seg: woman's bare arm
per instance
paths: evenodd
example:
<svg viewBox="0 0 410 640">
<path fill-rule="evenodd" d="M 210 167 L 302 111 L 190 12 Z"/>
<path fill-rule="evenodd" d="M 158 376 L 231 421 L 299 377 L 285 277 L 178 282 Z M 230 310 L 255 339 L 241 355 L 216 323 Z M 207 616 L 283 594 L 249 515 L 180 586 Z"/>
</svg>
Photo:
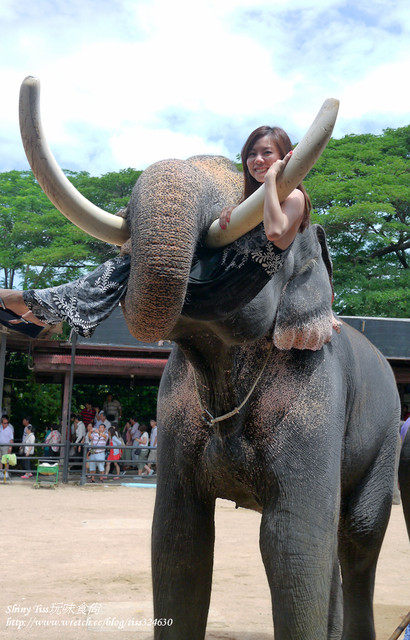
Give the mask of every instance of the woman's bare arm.
<svg viewBox="0 0 410 640">
<path fill-rule="evenodd" d="M 264 182 L 265 186 L 264 217 L 264 226 L 266 235 L 268 239 L 281 249 L 286 249 L 291 243 L 295 237 L 302 221 L 305 203 L 303 194 L 300 190 L 296 189 L 288 196 L 284 202 L 280 203 L 278 197 L 276 185 L 277 176 L 281 174 L 290 158 L 292 153 L 288 153 L 283 160 L 278 160 L 271 166 L 266 174 Z"/>
</svg>

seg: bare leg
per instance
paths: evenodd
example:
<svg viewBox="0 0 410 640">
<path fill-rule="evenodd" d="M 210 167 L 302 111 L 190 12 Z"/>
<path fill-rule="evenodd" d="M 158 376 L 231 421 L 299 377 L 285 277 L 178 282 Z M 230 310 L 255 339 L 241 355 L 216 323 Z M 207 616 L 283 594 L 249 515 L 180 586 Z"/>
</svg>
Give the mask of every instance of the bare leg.
<svg viewBox="0 0 410 640">
<path fill-rule="evenodd" d="M 23 300 L 23 293 L 19 290 L 0 289 L 0 297 L 3 302 L 5 307 L 28 321 L 40 326 L 45 326 L 45 323 L 36 318 L 36 317 L 25 304 Z M 17 324 L 21 321 L 17 319 L 15 320 L 10 320 L 10 324 Z"/>
</svg>

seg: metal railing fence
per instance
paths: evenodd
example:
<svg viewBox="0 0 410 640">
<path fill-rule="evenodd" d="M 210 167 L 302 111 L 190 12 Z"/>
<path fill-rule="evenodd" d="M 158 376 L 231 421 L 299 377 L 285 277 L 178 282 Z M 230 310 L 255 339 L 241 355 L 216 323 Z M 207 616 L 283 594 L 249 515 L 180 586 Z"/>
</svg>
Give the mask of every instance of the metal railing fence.
<svg viewBox="0 0 410 640">
<path fill-rule="evenodd" d="M 11 449 L 16 455 L 17 463 L 21 463 L 28 458 L 32 468 L 31 473 L 35 476 L 38 462 L 48 462 L 52 464 L 58 461 L 61 471 L 60 476 L 62 483 L 78 481 L 80 485 L 86 484 L 86 476 L 91 474 L 87 471 L 87 464 L 89 460 L 89 450 L 96 447 L 90 444 L 83 443 L 63 442 L 52 445 L 59 450 L 51 453 L 51 445 L 44 443 L 34 443 L 33 445 L 16 442 L 8 445 L 0 445 Z M 123 457 L 117 460 L 108 461 L 112 463 L 117 462 L 120 468 L 127 466 L 131 474 L 138 470 L 141 464 L 155 466 L 157 461 L 139 460 L 139 450 L 156 450 L 157 447 L 148 446 L 120 445 L 102 445 L 97 448 L 105 450 L 104 465 L 107 463 L 107 452 L 112 449 L 131 450 L 132 454 L 130 459 Z M 7 471 L 11 478 L 23 475 L 27 472 L 22 468 L 16 468 L 8 465 Z M 34 455 L 25 456 L 23 447 L 34 447 Z M 118 476 L 116 474 L 103 472 L 103 476 L 109 478 Z M 39 455 L 39 450 L 49 449 L 48 455 Z"/>
</svg>

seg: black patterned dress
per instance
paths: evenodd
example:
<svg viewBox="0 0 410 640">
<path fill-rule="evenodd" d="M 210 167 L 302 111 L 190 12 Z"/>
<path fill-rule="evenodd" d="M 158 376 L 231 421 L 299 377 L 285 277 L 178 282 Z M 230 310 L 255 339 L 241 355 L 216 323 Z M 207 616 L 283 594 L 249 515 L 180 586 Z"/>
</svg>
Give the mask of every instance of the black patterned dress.
<svg viewBox="0 0 410 640">
<path fill-rule="evenodd" d="M 214 250 L 200 247 L 194 257 L 188 283 L 187 293 L 182 312 L 183 316 L 203 320 L 217 320 L 224 319 L 250 302 L 282 266 L 290 249 L 282 250 L 267 240 L 262 223 L 257 227 L 226 247 Z M 104 263 L 92 272 L 75 281 L 51 288 L 23 291 L 24 302 L 37 318 L 48 324 L 56 324 L 64 319 L 80 336 L 91 337 L 96 327 L 111 314 L 125 295 L 130 271 L 130 256 L 119 256 Z"/>
</svg>

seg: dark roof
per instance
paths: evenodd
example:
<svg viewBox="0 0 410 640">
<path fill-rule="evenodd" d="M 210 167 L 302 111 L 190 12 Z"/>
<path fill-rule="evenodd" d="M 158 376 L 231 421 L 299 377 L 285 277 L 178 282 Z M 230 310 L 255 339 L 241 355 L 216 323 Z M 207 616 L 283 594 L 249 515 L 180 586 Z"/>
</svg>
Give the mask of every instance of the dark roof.
<svg viewBox="0 0 410 640">
<path fill-rule="evenodd" d="M 346 316 L 341 318 L 358 331 L 363 333 L 383 354 L 387 359 L 410 359 L 410 320 L 406 319 L 363 317 L 358 316 L 352 317 Z"/>
<path fill-rule="evenodd" d="M 117 347 L 132 347 L 137 348 L 146 347 L 152 349 L 160 349 L 162 344 L 156 343 L 147 343 L 136 340 L 130 333 L 126 324 L 124 316 L 120 307 L 117 307 L 112 314 L 97 327 L 92 337 L 87 339 L 78 335 L 77 344 L 86 345 L 114 346 Z M 169 343 L 165 341 L 165 345 L 169 347 Z"/>
</svg>

